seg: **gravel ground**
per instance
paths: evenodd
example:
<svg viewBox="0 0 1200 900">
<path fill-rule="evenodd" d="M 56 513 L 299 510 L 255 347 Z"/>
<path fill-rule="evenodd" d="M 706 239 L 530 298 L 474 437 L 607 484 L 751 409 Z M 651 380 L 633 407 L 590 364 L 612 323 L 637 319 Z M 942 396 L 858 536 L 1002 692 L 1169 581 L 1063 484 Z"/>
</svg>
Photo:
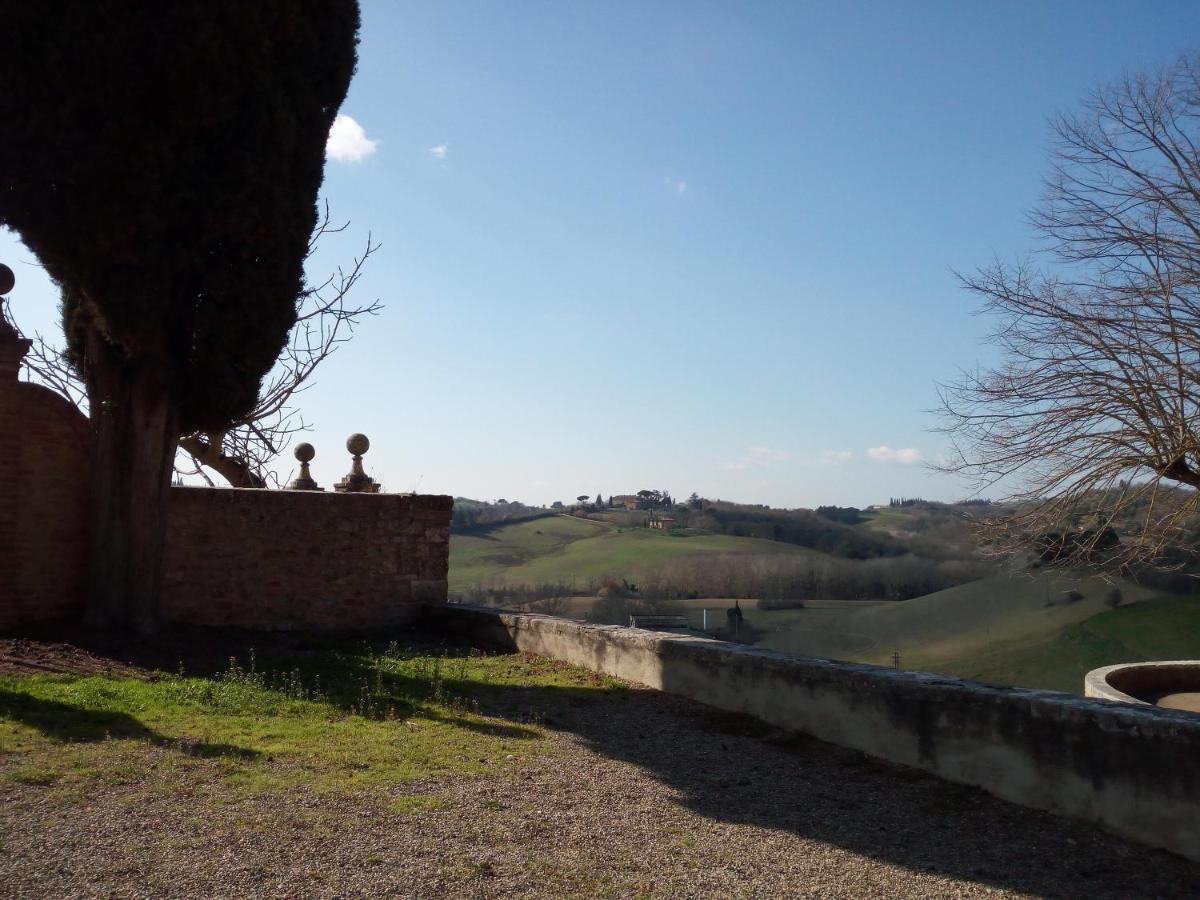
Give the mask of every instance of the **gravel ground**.
<svg viewBox="0 0 1200 900">
<path fill-rule="evenodd" d="M 15 761 L 0 760 L 0 893 L 6 896 L 231 896 L 564 897 L 872 897 L 1065 896 L 1106 898 L 1200 896 L 1200 866 L 1114 838 L 1088 825 L 1056 818 L 822 743 L 769 732 L 757 724 L 653 691 L 615 691 L 588 701 L 543 699 L 534 713 L 550 730 L 548 753 L 495 762 L 492 775 L 411 783 L 371 795 L 317 794 L 302 790 L 252 796 L 201 770 L 163 766 L 163 776 L 86 790 L 18 783 L 2 775 Z M 527 719 L 533 694 L 497 687 L 481 698 L 482 713 Z M 147 756 L 171 754 L 172 749 L 146 745 Z"/>
</svg>

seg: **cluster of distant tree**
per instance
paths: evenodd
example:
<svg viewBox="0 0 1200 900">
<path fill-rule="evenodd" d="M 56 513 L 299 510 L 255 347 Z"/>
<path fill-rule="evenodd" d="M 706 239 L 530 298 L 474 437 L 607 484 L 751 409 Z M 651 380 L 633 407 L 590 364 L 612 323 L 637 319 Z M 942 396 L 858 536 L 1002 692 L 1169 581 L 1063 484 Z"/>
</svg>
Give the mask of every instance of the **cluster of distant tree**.
<svg viewBox="0 0 1200 900">
<path fill-rule="evenodd" d="M 923 505 L 928 502 L 921 498 L 890 498 L 889 503 L 889 507 L 894 508 L 899 508 Z"/>
<path fill-rule="evenodd" d="M 904 600 L 963 584 L 991 573 L 980 561 L 955 560 L 937 561 L 911 555 L 858 560 L 773 555 L 748 557 L 741 554 L 718 554 L 668 563 L 655 573 L 641 575 L 638 586 L 642 598 L 664 600 L 701 597 L 758 598 L 764 608 L 784 608 L 801 605 L 808 600 Z"/>
<path fill-rule="evenodd" d="M 474 500 L 462 497 L 455 497 L 451 521 L 451 532 L 459 534 L 477 533 L 500 525 L 526 521 L 554 514 L 545 508 L 530 506 L 518 501 L 511 501 L 502 498 L 493 502 Z"/>
<path fill-rule="evenodd" d="M 816 513 L 825 518 L 847 525 L 857 525 L 866 520 L 860 509 L 853 507 L 842 507 L 831 505 L 817 507 Z"/>
<path fill-rule="evenodd" d="M 455 599 L 492 606 L 521 606 L 545 612 L 559 612 L 564 598 L 575 596 L 599 597 L 606 602 L 597 607 L 598 621 L 610 621 L 619 609 L 624 612 L 666 612 L 671 603 L 703 597 L 758 599 L 762 608 L 792 608 L 813 600 L 904 600 L 953 587 L 991 574 L 991 570 L 980 561 L 956 560 L 937 561 L 911 555 L 863 560 L 832 559 L 825 557 L 762 555 L 724 553 L 671 561 L 655 571 L 641 573 L 634 583 L 615 575 L 569 583 L 508 584 L 501 580 L 455 593 Z"/>
<path fill-rule="evenodd" d="M 905 554 L 906 548 L 888 535 L 851 526 L 809 510 L 775 510 L 716 501 L 705 501 L 704 509 L 690 518 L 689 526 L 733 536 L 760 538 L 812 548 L 831 555 L 853 559 L 864 559 Z"/>
</svg>

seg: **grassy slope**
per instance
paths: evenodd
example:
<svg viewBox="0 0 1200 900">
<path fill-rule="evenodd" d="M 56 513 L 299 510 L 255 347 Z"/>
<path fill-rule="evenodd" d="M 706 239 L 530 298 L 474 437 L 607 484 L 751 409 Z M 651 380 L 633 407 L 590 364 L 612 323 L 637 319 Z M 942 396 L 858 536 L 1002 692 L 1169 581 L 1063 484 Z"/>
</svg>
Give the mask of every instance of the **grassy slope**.
<svg viewBox="0 0 1200 900">
<path fill-rule="evenodd" d="M 499 528 L 487 536 L 452 536 L 449 575 L 451 591 L 470 585 L 502 580 L 510 584 L 575 583 L 612 576 L 634 580 L 672 560 L 712 554 L 771 555 L 814 553 L 806 548 L 766 540 L 718 535 L 671 537 L 645 529 L 619 529 L 609 524 L 563 516 Z"/>
<path fill-rule="evenodd" d="M 1085 672 L 1105 665 L 1146 660 L 1200 659 L 1200 597 L 1175 597 L 1152 600 L 1104 612 L 1064 629 L 1049 640 L 1034 643 L 1010 641 L 968 656 L 944 659 L 930 667 L 935 671 L 988 681 L 1080 693 Z"/>
<path fill-rule="evenodd" d="M 898 649 L 907 668 L 936 668 L 948 660 L 959 659 L 1009 641 L 1033 643 L 1050 640 L 1063 629 L 1106 610 L 1104 599 L 1108 585 L 1099 578 L 1061 573 L 1037 573 L 1033 575 L 995 576 L 899 603 L 824 603 L 810 610 L 751 613 L 752 623 L 773 630 L 763 645 L 787 651 L 881 663 L 891 662 L 891 653 Z M 1120 585 L 1126 603 L 1147 600 L 1154 592 L 1128 583 Z M 1069 588 L 1081 592 L 1085 598 L 1070 604 L 1057 602 Z"/>
<path fill-rule="evenodd" d="M 890 533 L 903 528 L 911 521 L 910 508 L 885 507 L 879 510 L 871 511 L 864 511 L 861 515 L 867 520 L 860 524 L 865 527 Z"/>
<path fill-rule="evenodd" d="M 518 567 L 542 557 L 557 555 L 573 542 L 606 534 L 612 529 L 610 525 L 567 516 L 560 516 L 497 528 L 485 535 L 452 535 L 450 545 L 450 582 L 452 588 L 485 581 L 513 567 Z"/>
</svg>

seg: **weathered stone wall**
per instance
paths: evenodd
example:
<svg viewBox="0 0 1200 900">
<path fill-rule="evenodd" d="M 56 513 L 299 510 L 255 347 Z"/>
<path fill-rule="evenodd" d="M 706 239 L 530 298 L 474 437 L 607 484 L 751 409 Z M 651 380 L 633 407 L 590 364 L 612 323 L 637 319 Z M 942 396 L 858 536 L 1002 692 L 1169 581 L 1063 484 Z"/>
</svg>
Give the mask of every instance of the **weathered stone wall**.
<svg viewBox="0 0 1200 900">
<path fill-rule="evenodd" d="M 74 615 L 81 609 L 86 548 L 90 430 L 86 419 L 65 399 L 41 386 L 16 381 L 15 367 L 9 381 L 0 371 L 0 628 L 30 621 Z"/>
<path fill-rule="evenodd" d="M 1013 802 L 1097 822 L 1124 837 L 1200 859 L 1200 716 L 1053 692 L 991 686 L 942 676 L 784 654 L 706 639 L 611 626 L 596 626 L 554 617 L 442 604 L 425 610 L 426 619 L 436 628 L 461 634 L 481 645 L 526 651 L 556 658 L 725 709 L 747 713 L 774 724 L 986 790 Z"/>
<path fill-rule="evenodd" d="M 164 619 L 177 622 L 271 630 L 364 630 L 413 621 L 422 602 L 440 602 L 446 599 L 449 529 L 452 501 L 449 496 L 368 494 L 179 487 L 171 490 L 163 584 Z"/>
</svg>

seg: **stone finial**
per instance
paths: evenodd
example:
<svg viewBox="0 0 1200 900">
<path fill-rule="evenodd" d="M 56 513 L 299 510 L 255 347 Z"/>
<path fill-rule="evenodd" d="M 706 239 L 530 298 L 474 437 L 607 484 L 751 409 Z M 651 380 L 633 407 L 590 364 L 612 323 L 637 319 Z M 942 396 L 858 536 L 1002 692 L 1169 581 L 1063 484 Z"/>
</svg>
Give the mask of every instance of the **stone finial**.
<svg viewBox="0 0 1200 900">
<path fill-rule="evenodd" d="M 369 477 L 362 468 L 362 455 L 369 451 L 370 443 L 366 435 L 359 433 L 350 435 L 346 442 L 346 448 L 353 455 L 352 471 L 333 487 L 336 492 L 353 492 L 378 493 L 380 489 L 379 484 Z"/>
<path fill-rule="evenodd" d="M 300 463 L 300 473 L 287 487 L 293 490 L 303 490 L 318 491 L 322 490 L 311 476 L 309 464 L 315 456 L 315 448 L 310 444 L 306 442 L 297 445 L 294 450 L 294 456 Z"/>
<path fill-rule="evenodd" d="M 16 381 L 21 363 L 33 342 L 22 337 L 8 319 L 5 313 L 3 295 L 9 294 L 15 285 L 15 276 L 8 266 L 0 264 L 0 381 Z"/>
</svg>

